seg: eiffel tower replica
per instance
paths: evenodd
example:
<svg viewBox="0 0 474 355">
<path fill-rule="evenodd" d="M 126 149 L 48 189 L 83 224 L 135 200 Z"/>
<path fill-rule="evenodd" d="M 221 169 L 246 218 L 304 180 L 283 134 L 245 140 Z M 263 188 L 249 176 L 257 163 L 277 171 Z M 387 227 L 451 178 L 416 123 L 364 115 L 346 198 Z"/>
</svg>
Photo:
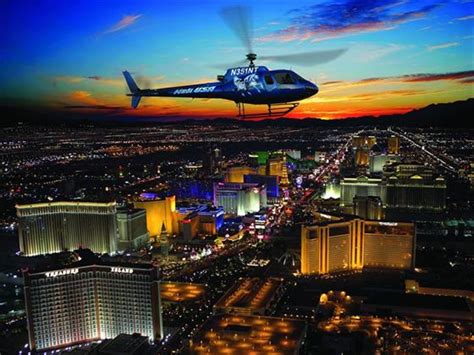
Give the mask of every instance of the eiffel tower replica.
<svg viewBox="0 0 474 355">
<path fill-rule="evenodd" d="M 280 182 L 280 186 L 284 187 L 288 187 L 289 185 L 288 171 L 287 164 L 286 155 L 283 151 L 283 157 L 282 170 Z"/>
</svg>

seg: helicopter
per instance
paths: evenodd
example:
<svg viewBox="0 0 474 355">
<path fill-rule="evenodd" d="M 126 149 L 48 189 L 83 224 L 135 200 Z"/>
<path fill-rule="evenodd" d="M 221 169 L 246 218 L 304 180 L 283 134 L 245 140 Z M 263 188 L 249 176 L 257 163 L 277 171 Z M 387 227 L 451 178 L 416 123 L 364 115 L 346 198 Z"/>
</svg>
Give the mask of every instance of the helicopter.
<svg viewBox="0 0 474 355">
<path fill-rule="evenodd" d="M 240 38 L 247 50 L 244 63 L 238 62 L 235 67 L 228 68 L 224 75 L 217 75 L 217 81 L 208 83 L 152 89 L 140 89 L 129 71 L 123 71 L 123 75 L 130 91 L 131 103 L 132 108 L 136 109 L 142 97 L 170 97 L 220 99 L 234 101 L 238 109 L 237 118 L 251 118 L 282 117 L 296 108 L 300 101 L 310 97 L 318 93 L 319 89 L 316 84 L 304 78 L 291 70 L 283 69 L 271 70 L 264 66 L 254 65 L 258 55 L 253 51 L 249 9 L 242 6 L 225 7 L 221 12 L 221 16 L 227 24 Z M 347 49 L 333 49 L 282 55 L 262 56 L 258 59 L 305 65 L 312 65 L 325 63 L 335 59 L 344 53 Z M 261 105 L 267 105 L 267 111 L 259 113 L 246 113 L 244 104 Z"/>
</svg>

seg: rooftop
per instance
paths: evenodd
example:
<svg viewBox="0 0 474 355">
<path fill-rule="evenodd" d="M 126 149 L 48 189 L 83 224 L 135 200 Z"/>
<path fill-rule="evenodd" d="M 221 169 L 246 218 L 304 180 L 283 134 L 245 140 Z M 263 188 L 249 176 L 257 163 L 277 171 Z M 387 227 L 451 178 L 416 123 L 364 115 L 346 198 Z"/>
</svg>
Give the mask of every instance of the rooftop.
<svg viewBox="0 0 474 355">
<path fill-rule="evenodd" d="M 182 302 L 191 301 L 191 302 L 200 300 L 205 295 L 206 289 L 204 285 L 200 284 L 187 283 L 173 282 L 161 282 L 161 286 L 160 293 L 162 301 L 165 302 L 177 303 Z"/>
<path fill-rule="evenodd" d="M 282 284 L 281 280 L 277 278 L 259 279 L 261 278 L 245 278 L 236 282 L 229 290 L 214 306 L 216 309 L 223 308 L 241 308 L 246 311 L 254 312 L 267 307 L 271 301 L 275 293 Z"/>
<path fill-rule="evenodd" d="M 259 354 L 297 354 L 303 340 L 306 334 L 306 322 L 298 320 L 247 315 L 227 315 L 218 315 L 206 321 L 192 340 L 190 347 L 191 353 L 198 354 L 234 353 Z"/>
</svg>

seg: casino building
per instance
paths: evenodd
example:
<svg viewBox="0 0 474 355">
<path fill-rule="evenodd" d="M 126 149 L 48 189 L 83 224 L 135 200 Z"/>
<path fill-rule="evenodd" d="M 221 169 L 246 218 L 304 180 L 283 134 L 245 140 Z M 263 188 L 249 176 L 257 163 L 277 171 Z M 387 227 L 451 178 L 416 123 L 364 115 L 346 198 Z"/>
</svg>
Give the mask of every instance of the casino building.
<svg viewBox="0 0 474 355">
<path fill-rule="evenodd" d="M 78 262 L 65 269 L 34 272 L 24 271 L 25 299 L 30 349 L 37 351 L 56 349 L 78 344 L 114 338 L 120 334 L 130 334 L 139 333 L 152 341 L 160 339 L 163 335 L 160 294 L 160 286 L 158 269 L 148 264 L 112 265 Z"/>
<path fill-rule="evenodd" d="M 392 136 L 387 139 L 388 152 L 390 154 L 399 154 L 400 152 L 400 138 L 397 136 Z"/>
<path fill-rule="evenodd" d="M 19 238 L 20 250 L 26 257 L 77 249 L 79 247 L 88 248 L 97 253 L 115 253 L 117 249 L 117 235 L 116 206 L 115 202 L 106 203 L 70 201 L 72 202 L 56 202 L 21 205 L 16 206 L 19 223 Z"/>
<path fill-rule="evenodd" d="M 118 250 L 123 250 L 138 249 L 146 245 L 150 239 L 147 229 L 146 218 L 146 211 L 143 209 L 121 208 L 117 210 L 118 243 Z"/>
<path fill-rule="evenodd" d="M 356 217 L 338 217 L 317 213 L 315 223 L 302 226 L 301 237 L 301 274 L 323 274 L 364 268 L 413 269 L 415 261 L 415 228 L 413 223 L 392 222 L 364 220 Z"/>
<path fill-rule="evenodd" d="M 146 222 L 149 235 L 153 238 L 160 235 L 162 226 L 164 222 L 168 234 L 174 234 L 177 232 L 173 227 L 173 215 L 176 210 L 176 197 L 174 196 L 160 197 L 159 194 L 152 192 L 145 192 L 133 201 L 134 208 L 145 209 L 146 211 Z"/>
<path fill-rule="evenodd" d="M 234 214 L 239 216 L 243 216 L 248 213 L 258 212 L 263 207 L 267 207 L 267 194 L 265 185 L 249 183 L 224 183 L 220 182 L 214 184 L 214 204 L 217 206 L 222 206 L 225 212 L 230 214 Z"/>
<path fill-rule="evenodd" d="M 341 193 L 340 206 L 345 207 L 352 206 L 354 197 L 357 196 L 376 196 L 380 198 L 384 206 L 390 209 L 394 210 L 435 211 L 443 211 L 446 206 L 446 195 L 447 185 L 446 181 L 442 176 L 438 175 L 434 169 L 420 164 L 394 163 L 383 167 L 383 177 L 369 177 L 365 176 L 353 177 L 345 177 L 341 182 Z"/>
</svg>

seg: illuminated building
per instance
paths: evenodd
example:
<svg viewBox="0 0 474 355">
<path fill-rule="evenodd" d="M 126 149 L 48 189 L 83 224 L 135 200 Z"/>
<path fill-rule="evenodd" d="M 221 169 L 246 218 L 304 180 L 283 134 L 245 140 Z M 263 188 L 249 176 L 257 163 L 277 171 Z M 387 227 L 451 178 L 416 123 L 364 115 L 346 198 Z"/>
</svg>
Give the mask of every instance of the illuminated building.
<svg viewBox="0 0 474 355">
<path fill-rule="evenodd" d="M 341 188 L 339 184 L 331 183 L 329 183 L 325 185 L 325 190 L 322 196 L 323 199 L 339 199 L 341 196 Z"/>
<path fill-rule="evenodd" d="M 254 184 L 248 184 L 244 183 L 240 184 L 236 183 L 214 183 L 214 204 L 217 206 L 222 206 L 226 213 L 242 216 L 248 213 L 258 212 L 263 207 L 267 206 L 266 188 L 264 185 Z"/>
<path fill-rule="evenodd" d="M 50 350 L 93 341 L 113 338 L 123 333 L 128 334 L 138 333 L 153 341 L 162 338 L 162 327 L 159 278 L 158 269 L 147 264 L 115 265 L 78 262 L 65 269 L 34 272 L 24 272 L 25 292 L 25 300 L 30 350 Z"/>
<path fill-rule="evenodd" d="M 269 278 L 265 279 L 255 278 L 242 278 L 233 285 L 217 302 L 214 306 L 214 313 L 251 314 L 259 314 L 263 315 L 270 306 L 281 294 L 282 280 L 277 278 Z"/>
<path fill-rule="evenodd" d="M 363 241 L 364 251 L 364 267 L 385 268 L 410 269 L 414 267 L 415 255 L 415 228 L 413 223 L 364 221 Z"/>
<path fill-rule="evenodd" d="M 369 169 L 370 173 L 379 173 L 383 172 L 384 166 L 387 165 L 395 163 L 400 162 L 400 157 L 397 155 L 388 155 L 383 154 L 379 155 L 370 155 L 369 160 Z"/>
<path fill-rule="evenodd" d="M 375 136 L 354 136 L 352 140 L 352 146 L 355 148 L 366 148 L 370 149 L 374 145 L 377 143 L 376 138 Z"/>
<path fill-rule="evenodd" d="M 185 241 L 191 240 L 197 236 L 200 233 L 207 235 L 217 235 L 219 229 L 222 225 L 224 221 L 224 211 L 222 207 L 217 207 L 205 205 L 197 205 L 199 206 L 181 207 L 177 209 L 175 214 L 178 225 L 178 234 L 182 236 Z"/>
<path fill-rule="evenodd" d="M 370 221 L 357 218 L 350 218 L 336 217 L 320 213 L 316 222 L 312 224 L 302 226 L 301 237 L 301 274 L 322 274 L 340 271 L 359 269 L 366 267 L 381 268 L 410 269 L 414 267 L 415 237 L 414 223 Z"/>
<path fill-rule="evenodd" d="M 342 180 L 340 184 L 341 188 L 341 199 L 340 203 L 342 207 L 347 206 L 351 206 L 353 202 L 353 198 L 356 196 L 376 196 L 380 197 L 383 203 L 385 203 L 386 190 L 381 178 L 372 178 L 365 176 L 360 176 L 356 178 L 352 177 L 347 177 Z"/>
<path fill-rule="evenodd" d="M 228 168 L 225 177 L 225 182 L 232 183 L 244 183 L 244 175 L 253 174 L 257 173 L 256 172 L 255 168 L 250 167 L 246 166 L 240 166 L 236 167 L 232 167 Z"/>
<path fill-rule="evenodd" d="M 302 159 L 301 158 L 301 151 L 299 150 L 290 149 L 285 151 L 286 154 L 293 159 L 298 160 Z"/>
<path fill-rule="evenodd" d="M 352 147 L 355 148 L 363 147 L 364 145 L 364 137 L 360 136 L 354 136 L 352 139 Z"/>
<path fill-rule="evenodd" d="M 286 155 L 284 155 L 283 159 L 283 163 L 282 165 L 280 185 L 283 187 L 285 187 L 289 186 L 288 168 L 287 165 L 286 159 Z"/>
<path fill-rule="evenodd" d="M 382 202 L 380 198 L 376 196 L 355 196 L 353 200 L 353 211 L 354 215 L 361 217 L 359 218 L 374 220 L 380 220 L 384 218 L 384 213 L 383 206 Z"/>
<path fill-rule="evenodd" d="M 407 279 L 405 282 L 405 293 L 412 293 L 425 295 L 440 296 L 444 296 L 463 297 L 472 301 L 474 301 L 474 291 L 468 290 L 452 289 L 442 288 L 424 287 L 420 285 L 418 281 L 414 280 Z"/>
<path fill-rule="evenodd" d="M 209 175 L 219 174 L 222 167 L 222 158 L 221 151 L 219 148 L 215 148 L 211 150 L 210 151 L 204 162 L 203 166 Z"/>
<path fill-rule="evenodd" d="M 250 315 L 243 315 L 221 314 L 208 319 L 190 341 L 187 353 L 196 354 L 269 354 L 296 355 L 302 353 L 303 344 L 306 336 L 307 326 L 305 321 L 300 320 Z"/>
<path fill-rule="evenodd" d="M 389 137 L 387 142 L 388 154 L 394 154 L 398 155 L 400 152 L 400 138 L 396 136 L 392 136 L 390 137 Z"/>
<path fill-rule="evenodd" d="M 170 244 L 169 239 L 169 235 L 166 230 L 165 224 L 163 222 L 159 239 L 160 241 L 160 251 L 162 256 L 167 257 L 169 254 Z"/>
<path fill-rule="evenodd" d="M 150 239 L 147 229 L 146 218 L 146 211 L 142 209 L 118 209 L 117 212 L 118 242 L 118 250 L 123 250 L 138 249 L 146 245 Z"/>
<path fill-rule="evenodd" d="M 264 185 L 266 186 L 267 196 L 268 201 L 274 201 L 278 199 L 280 195 L 279 188 L 279 184 L 280 178 L 279 176 L 265 175 L 260 175 L 253 174 L 249 175 L 244 175 L 244 183 L 254 183 Z"/>
<path fill-rule="evenodd" d="M 249 230 L 251 234 L 256 234 L 257 238 L 262 239 L 264 238 L 267 221 L 267 215 L 265 214 L 255 214 L 254 217 L 254 223 L 250 225 Z"/>
<path fill-rule="evenodd" d="M 270 152 L 266 151 L 257 151 L 250 154 L 249 153 L 249 158 L 252 160 L 254 165 L 266 165 L 268 160 L 270 156 Z"/>
<path fill-rule="evenodd" d="M 173 228 L 173 215 L 176 209 L 176 200 L 175 196 L 171 196 L 163 198 L 158 197 L 157 193 L 148 192 L 150 193 L 142 193 L 139 198 L 133 201 L 134 207 L 144 209 L 146 210 L 146 214 L 147 228 L 151 238 L 158 236 L 161 232 L 161 228 L 164 223 L 169 234 L 174 234 L 177 232 Z"/>
<path fill-rule="evenodd" d="M 209 235 L 216 235 L 218 232 L 224 221 L 224 212 L 223 208 L 207 206 L 198 210 L 199 222 L 199 232 Z"/>
<path fill-rule="evenodd" d="M 191 163 L 184 165 L 184 172 L 185 172 L 187 177 L 191 177 L 192 178 L 194 177 L 202 170 L 203 166 L 202 164 Z"/>
<path fill-rule="evenodd" d="M 272 158 L 267 161 L 267 175 L 271 175 L 278 176 L 282 177 L 283 173 L 283 167 L 286 163 L 283 159 L 278 157 L 279 158 Z"/>
<path fill-rule="evenodd" d="M 369 150 L 365 148 L 357 148 L 355 154 L 355 163 L 357 167 L 364 167 L 369 165 Z"/>
<path fill-rule="evenodd" d="M 206 293 L 206 287 L 201 284 L 190 283 L 174 282 L 160 282 L 160 294 L 162 303 L 171 303 L 192 302 L 202 301 Z"/>
<path fill-rule="evenodd" d="M 352 224 L 344 221 L 340 222 L 320 222 L 315 225 L 302 227 L 301 252 L 301 270 L 302 274 L 321 274 L 352 269 L 355 268 L 360 268 L 360 232 L 351 230 L 357 228 L 357 221 Z"/>
<path fill-rule="evenodd" d="M 325 151 L 316 151 L 314 155 L 314 160 L 319 163 L 324 163 L 326 160 L 327 152 Z"/>
<path fill-rule="evenodd" d="M 266 170 L 267 172 L 266 165 L 259 165 L 257 168 L 257 174 L 260 175 L 266 175 Z"/>
<path fill-rule="evenodd" d="M 377 141 L 375 136 L 366 136 L 368 137 L 364 137 L 365 141 L 365 145 L 370 149 L 371 148 L 376 144 L 377 144 Z"/>
<path fill-rule="evenodd" d="M 182 236 L 185 241 L 189 241 L 196 237 L 199 231 L 199 217 L 195 206 L 188 207 L 177 207 L 175 214 L 175 220 L 177 223 L 177 227 L 178 235 Z"/>
<path fill-rule="evenodd" d="M 19 223 L 19 242 L 21 252 L 26 256 L 32 256 L 77 249 L 79 247 L 88 248 L 97 253 L 115 253 L 117 249 L 117 235 L 116 206 L 115 202 L 108 203 L 88 202 L 51 202 L 16 206 Z"/>
<path fill-rule="evenodd" d="M 441 176 L 436 175 L 432 168 L 418 164 L 392 164 L 385 165 L 382 178 L 378 178 L 362 176 L 356 178 L 352 177 L 346 177 L 341 182 L 341 199 L 340 203 L 341 207 L 352 206 L 354 196 L 376 196 L 380 198 L 384 206 L 392 210 L 398 209 L 427 210 L 442 211 L 446 206 L 446 180 Z"/>
<path fill-rule="evenodd" d="M 393 166 L 392 171 L 386 170 L 386 203 L 389 208 L 398 208 L 432 210 L 444 210 L 446 206 L 446 180 L 441 176 L 437 176 L 432 168 L 417 164 L 399 164 Z"/>
</svg>

